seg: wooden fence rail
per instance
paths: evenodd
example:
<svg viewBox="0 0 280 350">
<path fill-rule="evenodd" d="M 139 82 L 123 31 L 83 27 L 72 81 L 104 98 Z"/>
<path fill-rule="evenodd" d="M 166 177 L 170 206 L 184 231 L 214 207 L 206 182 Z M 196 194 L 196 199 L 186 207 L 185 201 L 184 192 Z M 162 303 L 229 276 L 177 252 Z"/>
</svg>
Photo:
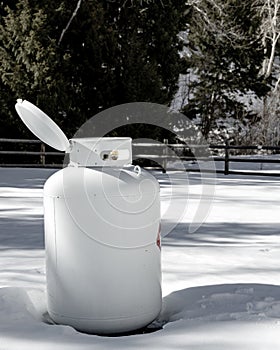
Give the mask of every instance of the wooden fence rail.
<svg viewBox="0 0 280 350">
<path fill-rule="evenodd" d="M 63 166 L 62 163 L 64 154 L 63 152 L 51 151 L 46 151 L 46 145 L 39 140 L 19 139 L 12 139 L 0 138 L 0 157 L 2 156 L 0 164 L 0 167 L 50 167 L 59 168 Z M 32 157 L 32 163 L 20 163 L 13 161 L 8 163 L 3 161 L 4 157 L 6 160 L 8 156 L 13 156 L 15 155 L 20 156 L 26 159 L 30 159 L 30 156 L 38 156 L 36 157 Z M 58 156 L 62 161 L 58 163 L 53 162 L 47 163 L 46 160 L 46 156 L 51 157 Z M 27 150 L 31 145 L 39 145 L 40 149 L 37 151 L 33 151 Z M 7 146 L 2 146 L 8 144 L 12 144 L 17 146 L 15 150 L 7 150 Z M 17 150 L 21 146 L 23 147 L 25 144 L 25 150 Z"/>
<path fill-rule="evenodd" d="M 212 172 L 213 170 L 203 166 L 203 170 L 192 165 L 204 162 L 214 161 L 216 165 L 223 164 L 222 169 L 214 170 L 215 172 L 226 174 L 236 174 L 280 176 L 280 146 L 267 146 L 251 145 L 247 146 L 231 145 L 226 144 L 222 145 L 191 145 L 170 143 L 165 139 L 163 143 L 133 143 L 133 157 L 136 161 L 147 160 L 151 160 L 158 164 L 157 166 L 147 166 L 148 169 L 157 169 L 166 172 L 166 170 L 181 170 L 193 172 L 207 171 Z M 64 152 L 52 151 L 46 151 L 46 145 L 39 140 L 15 139 L 10 139 L 0 138 L 0 167 L 48 167 L 59 168 L 63 167 Z M 261 165 L 259 171 L 245 170 L 235 170 L 230 168 L 230 163 L 257 163 Z M 261 155 L 243 156 L 231 154 L 240 151 L 249 151 L 263 153 L 268 151 L 276 153 L 276 158 L 272 158 L 265 154 Z M 279 164 L 279 171 L 262 171 L 263 164 Z M 179 160 L 184 164 L 184 168 L 176 168 L 176 163 L 173 167 L 172 162 Z M 28 162 L 19 163 L 13 160 L 14 155 L 21 159 L 28 160 Z M 38 150 L 27 150 L 32 145 L 39 145 Z M 13 150 L 9 150 L 9 144 L 15 145 Z M 214 155 L 212 154 L 222 151 L 223 155 Z M 205 155 L 194 155 L 199 152 Z M 54 157 L 56 161 L 53 161 Z"/>
</svg>

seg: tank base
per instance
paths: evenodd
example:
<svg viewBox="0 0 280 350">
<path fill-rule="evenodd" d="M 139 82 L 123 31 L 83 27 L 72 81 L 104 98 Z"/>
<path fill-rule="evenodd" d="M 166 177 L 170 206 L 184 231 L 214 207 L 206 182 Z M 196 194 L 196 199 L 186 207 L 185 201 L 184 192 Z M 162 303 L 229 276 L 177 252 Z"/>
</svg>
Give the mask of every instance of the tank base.
<svg viewBox="0 0 280 350">
<path fill-rule="evenodd" d="M 74 328 L 78 331 L 83 333 L 101 335 L 117 335 L 121 333 L 127 333 L 141 329 L 145 327 L 155 320 L 160 311 L 156 312 L 139 315 L 132 317 L 125 317 L 102 319 L 75 318 L 59 315 L 53 312 L 48 311 L 52 320 L 57 324 L 72 326 Z"/>
</svg>

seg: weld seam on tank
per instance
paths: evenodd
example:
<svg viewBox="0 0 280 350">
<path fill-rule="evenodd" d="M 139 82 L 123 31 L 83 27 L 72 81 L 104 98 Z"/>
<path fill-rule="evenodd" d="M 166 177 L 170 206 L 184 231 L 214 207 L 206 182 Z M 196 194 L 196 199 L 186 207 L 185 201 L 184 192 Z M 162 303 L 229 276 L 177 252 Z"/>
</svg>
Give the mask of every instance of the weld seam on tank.
<svg viewBox="0 0 280 350">
<path fill-rule="evenodd" d="M 52 198 L 63 199 L 69 199 L 80 198 L 80 196 L 68 196 L 62 195 L 64 196 L 50 195 L 48 193 L 48 197 Z M 106 198 L 125 198 L 138 197 L 138 195 L 128 195 L 124 196 L 120 195 L 109 195 L 111 196 L 106 196 Z M 103 195 L 99 194 L 87 194 L 87 198 L 101 197 L 105 197 Z M 147 197 L 145 196 L 150 196 L 152 195 L 148 192 L 144 192 L 146 193 L 141 193 L 141 195 Z M 157 194 L 161 191 L 157 191 L 156 194 Z"/>
<path fill-rule="evenodd" d="M 54 315 L 59 317 L 64 318 L 75 320 L 84 320 L 101 322 L 104 321 L 110 321 L 125 320 L 138 318 L 144 316 L 153 315 L 154 313 L 155 312 L 145 313 L 140 313 L 135 316 L 118 316 L 114 318 L 99 318 L 99 319 L 83 317 L 73 317 L 60 314 L 54 312 L 50 310 L 50 313 Z"/>
</svg>

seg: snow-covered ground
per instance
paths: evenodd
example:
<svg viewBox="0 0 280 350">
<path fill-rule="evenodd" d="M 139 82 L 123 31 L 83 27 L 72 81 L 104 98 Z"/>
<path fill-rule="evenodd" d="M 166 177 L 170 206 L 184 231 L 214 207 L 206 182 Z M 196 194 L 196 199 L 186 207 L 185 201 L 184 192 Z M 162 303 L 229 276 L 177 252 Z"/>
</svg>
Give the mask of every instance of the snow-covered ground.
<svg viewBox="0 0 280 350">
<path fill-rule="evenodd" d="M 49 324 L 46 311 L 42 192 L 42 185 L 55 170 L 31 169 L 0 169 L 0 350 L 15 349 L 138 349 L 173 349 L 210 350 L 247 349 L 253 350 L 280 349 L 280 209 L 280 178 L 272 177 L 225 176 L 219 175 L 216 180 L 209 175 L 201 181 L 199 173 L 182 173 L 156 174 L 161 185 L 161 198 L 163 219 L 162 226 L 163 235 L 170 231 L 163 239 L 162 264 L 163 309 L 155 325 L 164 326 L 161 330 L 151 333 L 117 337 L 104 337 L 79 333 L 70 327 Z M 192 222 L 195 229 L 189 229 Z"/>
</svg>

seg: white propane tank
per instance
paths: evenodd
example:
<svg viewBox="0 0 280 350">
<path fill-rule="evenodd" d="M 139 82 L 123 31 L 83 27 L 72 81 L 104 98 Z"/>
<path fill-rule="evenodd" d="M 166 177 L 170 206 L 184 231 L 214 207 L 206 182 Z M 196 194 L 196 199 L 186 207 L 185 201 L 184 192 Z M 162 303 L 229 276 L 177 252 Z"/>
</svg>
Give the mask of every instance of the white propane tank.
<svg viewBox="0 0 280 350">
<path fill-rule="evenodd" d="M 47 296 L 48 313 L 54 322 L 72 326 L 80 331 L 98 334 L 113 334 L 132 331 L 146 326 L 157 317 L 161 309 L 162 298 L 161 291 L 160 212 L 159 185 L 153 176 L 139 167 L 130 165 L 132 161 L 131 138 L 76 138 L 69 140 L 61 130 L 48 116 L 35 106 L 27 101 L 17 100 L 16 109 L 22 120 L 33 133 L 43 141 L 54 148 L 70 153 L 69 166 L 55 173 L 46 181 L 44 188 L 44 211 L 46 262 Z"/>
</svg>

